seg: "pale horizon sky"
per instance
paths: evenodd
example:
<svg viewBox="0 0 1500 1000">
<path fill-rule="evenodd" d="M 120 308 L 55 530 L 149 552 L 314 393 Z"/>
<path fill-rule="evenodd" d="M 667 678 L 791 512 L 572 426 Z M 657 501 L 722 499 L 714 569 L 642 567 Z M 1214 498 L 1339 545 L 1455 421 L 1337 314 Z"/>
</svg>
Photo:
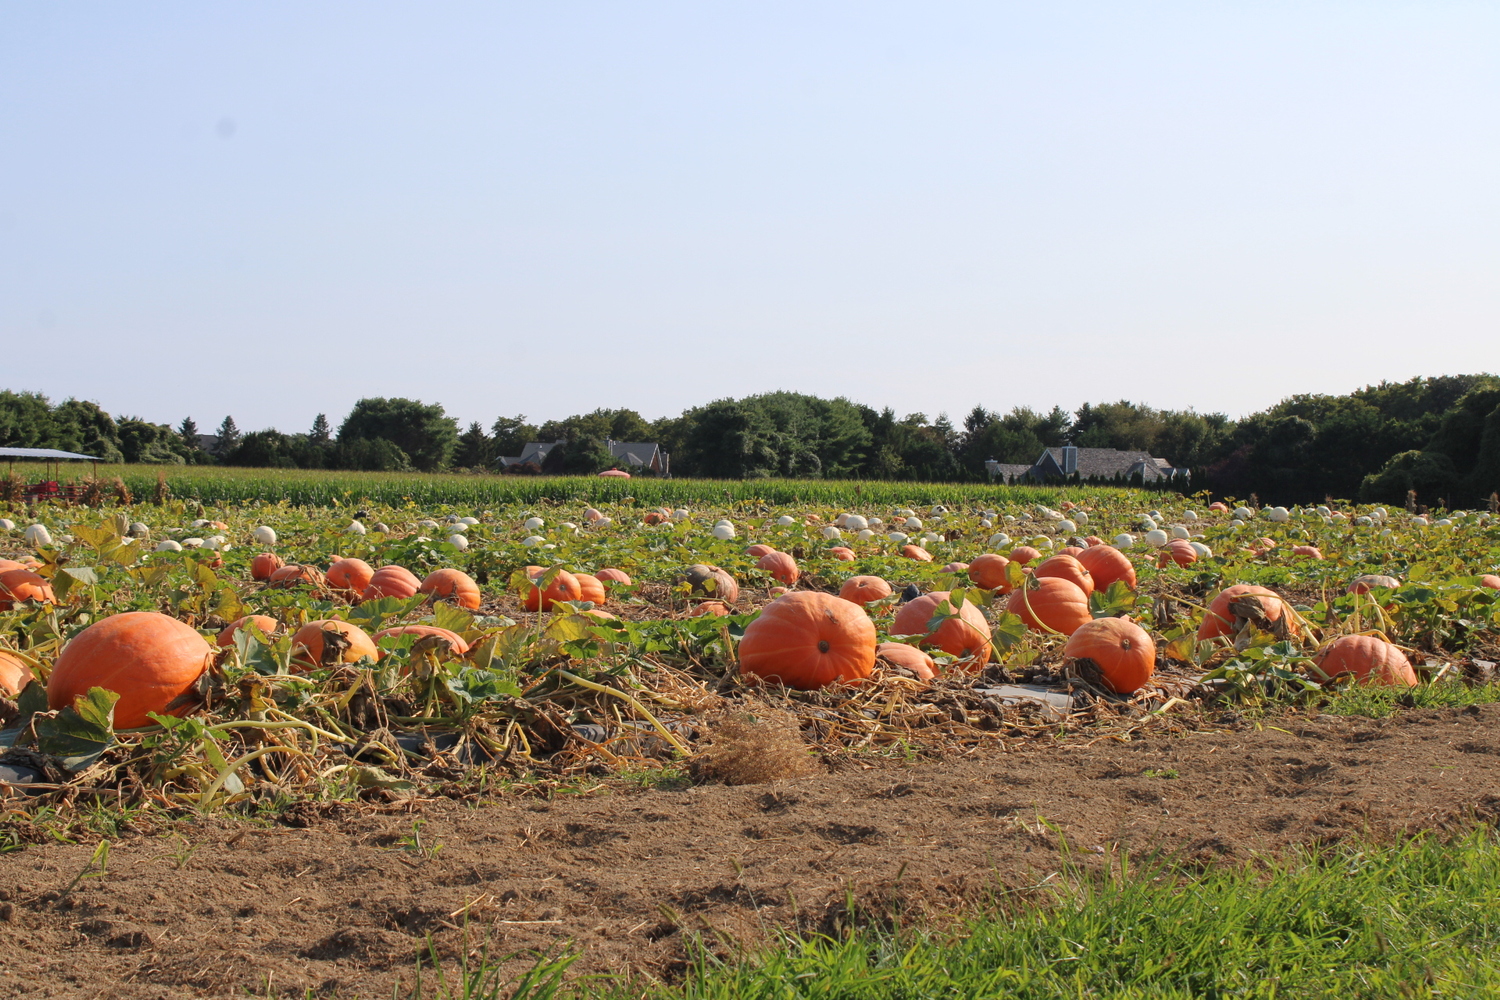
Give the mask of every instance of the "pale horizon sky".
<svg viewBox="0 0 1500 1000">
<path fill-rule="evenodd" d="M 305 430 L 320 411 L 336 424 L 360 396 L 404 396 L 440 403 L 463 423 L 521 413 L 538 422 L 604 407 L 630 407 L 653 419 L 719 398 L 786 389 L 960 420 L 973 406 L 1049 408 L 1119 400 L 1243 416 L 1297 392 L 1343 393 L 1382 380 L 1500 370 L 1500 6 L 1481 3 L 858 3 L 372 3 L 4 5 L 0 18 L 0 387 L 97 400 L 108 412 L 175 424 L 190 414 L 206 432 L 231 413 L 241 429 Z"/>
</svg>

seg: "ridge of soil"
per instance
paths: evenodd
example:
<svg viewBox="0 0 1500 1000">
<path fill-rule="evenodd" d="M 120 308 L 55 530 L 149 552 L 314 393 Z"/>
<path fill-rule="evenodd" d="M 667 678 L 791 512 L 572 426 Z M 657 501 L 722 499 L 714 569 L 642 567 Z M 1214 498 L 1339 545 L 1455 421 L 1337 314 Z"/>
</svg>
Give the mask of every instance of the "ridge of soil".
<svg viewBox="0 0 1500 1000">
<path fill-rule="evenodd" d="M 218 819 L 178 825 L 171 836 L 130 835 L 113 842 L 106 875 L 62 892 L 89 863 L 95 845 L 44 843 L 0 857 L 0 920 L 10 945 L 0 957 L 0 996 L 139 998 L 262 996 L 390 997 L 398 983 L 410 984 L 417 956 L 431 940 L 445 960 L 488 941 L 492 955 L 575 943 L 584 953 L 574 971 L 680 975 L 691 937 L 725 953 L 763 941 L 777 928 L 829 932 L 848 920 L 851 897 L 862 920 L 933 918 L 991 900 L 996 890 L 1032 887 L 1061 868 L 1063 847 L 1081 859 L 1161 851 L 1204 865 L 1354 836 L 1380 838 L 1500 821 L 1500 705 L 1404 712 L 1386 720 L 1308 714 L 1173 736 L 1028 741 L 1014 749 L 905 765 L 881 760 L 775 784 L 642 790 L 615 785 L 583 796 L 426 800 L 383 807 L 294 807 L 274 827 Z M 416 819 L 424 847 L 441 849 L 428 858 L 411 843 Z"/>
</svg>

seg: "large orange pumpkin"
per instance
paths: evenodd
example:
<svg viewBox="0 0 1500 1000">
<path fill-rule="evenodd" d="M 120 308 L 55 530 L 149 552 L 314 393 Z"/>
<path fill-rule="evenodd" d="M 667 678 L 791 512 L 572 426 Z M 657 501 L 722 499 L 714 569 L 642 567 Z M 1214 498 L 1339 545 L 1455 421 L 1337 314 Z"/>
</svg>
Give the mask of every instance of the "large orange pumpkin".
<svg viewBox="0 0 1500 1000">
<path fill-rule="evenodd" d="M 331 564 L 326 575 L 327 582 L 331 587 L 351 595 L 359 595 L 368 587 L 375 573 L 374 569 L 366 562 L 360 559 L 351 557 L 338 559 Z"/>
<path fill-rule="evenodd" d="M 758 618 L 747 626 L 738 647 L 741 675 L 780 682 L 797 689 L 808 690 L 839 682 L 854 682 L 869 676 L 875 664 L 876 626 L 866 614 L 851 603 L 822 592 L 794 592 L 780 597 L 765 606 Z"/>
<path fill-rule="evenodd" d="M 1365 595 L 1375 588 L 1397 589 L 1401 586 L 1401 582 L 1392 576 L 1377 574 L 1364 574 L 1355 578 L 1348 587 L 1347 593 Z"/>
<path fill-rule="evenodd" d="M 1307 545 L 1297 545 L 1292 548 L 1292 552 L 1294 556 L 1310 558 L 1320 560 L 1324 558 L 1320 550 L 1317 546 Z"/>
<path fill-rule="evenodd" d="M 451 656 L 462 657 L 468 654 L 470 646 L 460 635 L 447 629 L 432 625 L 418 624 L 411 624 L 384 629 L 374 634 L 371 639 L 376 642 L 387 636 L 412 635 L 417 636 L 419 640 L 428 637 L 438 637 L 446 642 L 448 651 Z"/>
<path fill-rule="evenodd" d="M 1099 679 L 1111 690 L 1121 694 L 1132 694 L 1149 680 L 1155 670 L 1155 646 L 1149 635 L 1135 623 L 1123 618 L 1106 618 L 1092 620 L 1081 625 L 1070 636 L 1064 648 L 1064 655 L 1070 659 L 1090 661 L 1097 670 Z"/>
<path fill-rule="evenodd" d="M 337 663 L 354 663 L 363 658 L 378 660 L 381 654 L 368 634 L 357 626 L 340 620 L 327 619 L 311 621 L 300 628 L 293 636 L 291 664 L 294 671 L 303 672 L 322 666 L 331 666 Z M 333 663 L 325 663 L 325 631 L 339 632 L 348 642 L 347 647 Z"/>
<path fill-rule="evenodd" d="M 1198 553 L 1187 539 L 1173 539 L 1159 550 L 1157 558 L 1157 565 L 1165 568 L 1170 562 L 1182 567 L 1186 567 L 1195 563 L 1198 559 Z"/>
<path fill-rule="evenodd" d="M 695 564 L 688 567 L 682 579 L 690 584 L 691 593 L 698 596 L 705 596 L 731 603 L 738 601 L 739 587 L 737 582 L 728 572 L 717 566 L 704 564 Z"/>
<path fill-rule="evenodd" d="M 50 581 L 26 568 L 10 570 L 0 574 L 0 610 L 10 610 L 18 603 L 33 601 L 45 604 L 55 604 L 55 597 Z"/>
<path fill-rule="evenodd" d="M 752 558 L 759 559 L 764 556 L 777 551 L 774 547 L 763 543 L 749 545 L 745 550 L 746 554 Z"/>
<path fill-rule="evenodd" d="M 1344 635 L 1325 646 L 1314 657 L 1315 669 L 1325 681 L 1343 673 L 1352 673 L 1360 683 L 1370 685 L 1415 687 L 1418 682 L 1410 661 L 1399 648 L 1374 636 L 1358 635 Z"/>
<path fill-rule="evenodd" d="M 285 562 L 278 554 L 266 552 L 255 556 L 251 563 L 251 576 L 254 581 L 267 581 L 275 571 L 285 566 Z"/>
<path fill-rule="evenodd" d="M 1031 546 L 1024 545 L 1016 547 L 1012 550 L 1009 557 L 1011 561 L 1025 565 L 1041 557 L 1041 551 Z"/>
<path fill-rule="evenodd" d="M 280 632 L 283 628 L 282 623 L 272 617 L 264 615 L 250 615 L 235 620 L 223 628 L 219 633 L 216 639 L 216 644 L 220 647 L 227 647 L 234 644 L 236 632 L 247 626 L 253 625 L 269 638 Z"/>
<path fill-rule="evenodd" d="M 1118 549 L 1111 545 L 1097 544 L 1088 547 L 1075 557 L 1090 573 L 1096 589 L 1104 590 L 1117 581 L 1122 581 L 1133 591 L 1137 583 L 1136 569 L 1130 559 Z"/>
<path fill-rule="evenodd" d="M 1492 589 L 1500 590 L 1500 576 L 1489 574 L 1481 576 L 1480 582 L 1480 586 Z"/>
<path fill-rule="evenodd" d="M 14 570 L 31 568 L 21 562 L 0 558 L 0 574 Z"/>
<path fill-rule="evenodd" d="M 939 649 L 957 658 L 967 660 L 964 666 L 977 671 L 990 660 L 991 650 L 989 625 L 979 608 L 965 600 L 956 616 L 947 617 L 935 630 L 929 630 L 931 619 L 940 612 L 951 613 L 949 593 L 940 591 L 921 596 L 903 605 L 897 614 L 892 629 L 892 634 L 921 636 L 920 646 Z"/>
<path fill-rule="evenodd" d="M 789 586 L 794 586 L 800 577 L 800 570 L 795 560 L 791 555 L 776 551 L 771 551 L 761 556 L 757 563 L 758 568 L 769 573 L 775 579 Z"/>
<path fill-rule="evenodd" d="M 458 569 L 444 568 L 435 571 L 427 576 L 419 586 L 418 591 L 438 599 L 445 599 L 460 607 L 471 611 L 478 610 L 481 605 L 481 594 L 478 584 L 470 577 Z"/>
<path fill-rule="evenodd" d="M 615 568 L 603 568 L 593 575 L 605 585 L 616 583 L 627 586 L 631 585 L 633 581 L 629 575 L 623 571 Z"/>
<path fill-rule="evenodd" d="M 4 650 L 0 650 L 0 697 L 15 699 L 34 678 L 29 665 L 17 656 Z"/>
<path fill-rule="evenodd" d="M 268 579 L 268 586 L 279 589 L 287 589 L 300 586 L 320 588 L 326 584 L 326 578 L 320 569 L 309 564 L 288 564 L 274 571 Z"/>
<path fill-rule="evenodd" d="M 1069 636 L 1092 618 L 1086 594 L 1077 585 L 1058 577 L 1040 577 L 1017 589 L 1010 597 L 1007 606 L 1009 612 L 1018 615 L 1029 628 L 1041 631 L 1049 630 Z"/>
<path fill-rule="evenodd" d="M 852 550 L 845 546 L 832 546 L 827 550 L 829 555 L 839 561 L 855 561 L 856 555 Z"/>
<path fill-rule="evenodd" d="M 527 591 L 524 602 L 526 608 L 531 611 L 550 611 L 556 602 L 564 601 L 569 602 L 582 600 L 582 588 L 577 579 L 572 573 L 559 569 L 544 591 L 534 584 L 551 570 L 537 566 L 527 566 L 525 575 L 534 583 Z"/>
<path fill-rule="evenodd" d="M 1285 617 L 1288 628 L 1294 625 L 1288 614 L 1290 607 L 1273 591 L 1256 585 L 1238 584 L 1221 591 L 1211 603 L 1197 634 L 1197 640 L 1203 641 L 1224 637 L 1232 637 L 1240 631 L 1247 620 L 1263 630 L 1272 632 Z"/>
<path fill-rule="evenodd" d="M 877 645 L 876 652 L 877 660 L 910 670 L 919 680 L 928 681 L 935 679 L 938 674 L 937 667 L 931 656 L 914 646 L 905 643 L 885 642 Z"/>
<path fill-rule="evenodd" d="M 1011 586 L 1007 574 L 1007 570 L 1010 560 L 1000 555 L 987 553 L 979 556 L 969 564 L 968 574 L 972 583 L 984 589 L 1004 594 L 1010 592 Z"/>
<path fill-rule="evenodd" d="M 392 564 L 376 570 L 361 595 L 361 601 L 370 601 L 385 597 L 406 598 L 412 597 L 418 592 L 421 582 L 412 572 L 404 567 Z"/>
<path fill-rule="evenodd" d="M 1067 580 L 1073 583 L 1087 594 L 1094 592 L 1095 584 L 1090 573 L 1077 558 L 1063 552 L 1048 558 L 1040 563 L 1033 571 L 1037 578 L 1054 577 Z"/>
<path fill-rule="evenodd" d="M 872 602 L 889 598 L 893 591 L 888 581 L 876 576 L 856 576 L 848 579 L 842 586 L 838 596 L 842 599 L 863 607 Z"/>
<path fill-rule="evenodd" d="M 932 556 L 924 547 L 912 544 L 907 544 L 902 546 L 901 551 L 901 555 L 907 558 L 918 561 L 927 562 L 932 562 Z"/>
<path fill-rule="evenodd" d="M 580 600 L 591 602 L 597 606 L 605 604 L 607 600 L 607 592 L 602 581 L 592 574 L 574 574 L 581 591 Z"/>
<path fill-rule="evenodd" d="M 154 612 L 129 612 L 109 616 L 89 626 L 68 642 L 57 659 L 47 685 L 49 705 L 56 710 L 72 704 L 74 699 L 96 686 L 120 694 L 114 710 L 114 727 L 122 730 L 151 724 L 148 713 L 182 715 L 198 703 L 189 693 L 214 659 L 214 649 L 198 632 L 176 619 Z"/>
</svg>

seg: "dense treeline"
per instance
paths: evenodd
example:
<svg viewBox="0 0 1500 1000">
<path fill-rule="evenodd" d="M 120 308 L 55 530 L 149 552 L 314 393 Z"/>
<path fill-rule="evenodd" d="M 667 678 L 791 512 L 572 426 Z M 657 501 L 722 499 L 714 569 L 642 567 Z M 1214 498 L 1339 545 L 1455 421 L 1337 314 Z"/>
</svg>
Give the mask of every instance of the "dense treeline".
<svg viewBox="0 0 1500 1000">
<path fill-rule="evenodd" d="M 116 420 L 92 403 L 70 399 L 54 406 L 41 394 L 0 391 L 0 445 L 64 448 L 116 461 L 379 471 L 493 470 L 532 441 L 560 442 L 541 463 L 519 470 L 552 474 L 593 473 L 615 464 L 606 441 L 655 442 L 670 455 L 673 475 L 721 478 L 801 477 L 928 481 L 978 481 L 986 478 L 985 460 L 1029 465 L 1047 448 L 1065 444 L 1146 452 L 1193 471 L 1193 486 L 1228 495 L 1299 503 L 1333 497 L 1403 503 L 1411 490 L 1426 505 L 1477 506 L 1500 488 L 1500 378 L 1485 374 L 1416 379 L 1367 387 L 1344 396 L 1298 395 L 1235 422 L 1223 415 L 1160 409 L 1125 401 L 1040 412 L 1020 406 L 1003 413 L 976 406 L 956 426 L 945 413 L 934 418 L 788 392 L 718 400 L 654 422 L 629 409 L 603 409 L 533 425 L 525 416 L 499 417 L 488 427 L 476 421 L 462 431 L 441 405 L 396 398 L 361 399 L 335 431 L 323 414 L 305 434 L 270 429 L 241 433 L 230 416 L 211 434 L 202 436 L 191 417 L 174 427 L 129 416 Z"/>
</svg>

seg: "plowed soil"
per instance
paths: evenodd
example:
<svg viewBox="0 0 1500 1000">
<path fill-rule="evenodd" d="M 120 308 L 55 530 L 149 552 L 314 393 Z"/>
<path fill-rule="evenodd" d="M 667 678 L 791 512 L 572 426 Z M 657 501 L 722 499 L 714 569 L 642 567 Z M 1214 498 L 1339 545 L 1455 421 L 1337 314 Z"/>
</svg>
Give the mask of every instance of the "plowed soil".
<svg viewBox="0 0 1500 1000">
<path fill-rule="evenodd" d="M 447 957 L 485 941 L 501 953 L 573 942 L 584 952 L 579 971 L 672 976 L 682 969 L 685 941 L 695 934 L 722 951 L 755 943 L 775 928 L 830 929 L 846 917 L 851 896 L 866 920 L 888 913 L 936 917 L 1006 889 L 1034 885 L 1060 869 L 1062 842 L 1079 858 L 1161 851 L 1196 862 L 1233 862 L 1296 845 L 1495 822 L 1500 815 L 1500 706 L 1404 713 L 1388 720 L 1296 715 L 1268 725 L 1238 721 L 1175 736 L 1038 741 L 1011 752 L 908 765 L 880 762 L 772 784 L 639 790 L 615 785 L 584 796 L 407 802 L 389 806 L 294 810 L 273 826 L 207 821 L 115 840 L 105 875 L 62 892 L 93 856 L 94 844 L 42 844 L 0 857 L 0 917 L 9 946 L 0 952 L 0 996 L 135 998 L 258 996 L 390 997 L 429 940 Z"/>
</svg>

